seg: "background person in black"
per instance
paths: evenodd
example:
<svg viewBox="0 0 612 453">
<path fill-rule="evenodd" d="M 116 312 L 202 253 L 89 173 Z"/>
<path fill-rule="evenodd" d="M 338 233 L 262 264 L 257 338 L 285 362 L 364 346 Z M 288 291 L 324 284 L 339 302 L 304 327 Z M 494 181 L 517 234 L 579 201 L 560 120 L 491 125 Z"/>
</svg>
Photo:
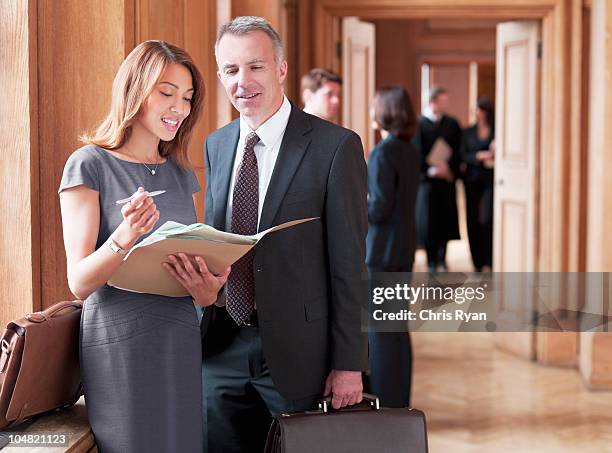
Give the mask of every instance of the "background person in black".
<svg viewBox="0 0 612 453">
<path fill-rule="evenodd" d="M 455 179 L 458 174 L 461 161 L 460 152 L 462 132 L 459 124 L 456 119 L 446 114 L 449 103 L 449 97 L 447 91 L 441 87 L 432 87 L 430 94 L 429 104 L 419 120 L 418 129 L 413 142 L 421 154 L 421 179 L 417 199 L 417 243 L 426 247 L 429 271 L 448 270 L 445 261 L 446 245 L 449 240 L 460 238 L 456 200 Z M 426 159 L 439 138 L 443 139 L 451 149 L 451 154 L 446 162 L 432 167 Z"/>
<path fill-rule="evenodd" d="M 494 142 L 494 109 L 490 100 L 485 97 L 479 97 L 477 101 L 476 114 L 476 124 L 464 130 L 461 150 L 462 158 L 466 165 L 466 170 L 464 181 L 466 197 L 467 225 L 470 248 L 475 271 L 479 272 L 486 268 L 492 268 L 493 203 L 493 176 Z"/>
<path fill-rule="evenodd" d="M 379 89 L 374 98 L 374 127 L 380 131 L 382 140 L 371 152 L 368 164 L 368 233 L 366 243 L 366 264 L 370 272 L 411 272 L 416 248 L 415 205 L 419 181 L 420 155 L 411 143 L 416 126 L 415 113 L 408 93 L 398 85 Z M 369 334 L 370 356 L 370 390 L 380 398 L 382 405 L 388 407 L 409 407 L 412 369 L 412 353 L 410 339 L 405 322 L 398 322 L 394 332 L 379 332 L 371 328 Z"/>
</svg>

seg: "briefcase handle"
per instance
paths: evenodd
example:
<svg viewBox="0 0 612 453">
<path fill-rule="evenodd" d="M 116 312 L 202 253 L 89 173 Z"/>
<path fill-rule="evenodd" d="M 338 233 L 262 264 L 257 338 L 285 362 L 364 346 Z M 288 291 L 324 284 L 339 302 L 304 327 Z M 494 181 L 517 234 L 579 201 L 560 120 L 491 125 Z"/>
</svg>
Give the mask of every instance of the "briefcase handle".
<svg viewBox="0 0 612 453">
<path fill-rule="evenodd" d="M 363 402 L 367 404 L 372 410 L 379 410 L 380 408 L 379 398 L 375 395 L 367 393 L 363 393 Z M 318 403 L 318 410 L 324 413 L 327 413 L 331 406 L 332 394 L 321 399 Z M 359 403 L 358 405 L 352 407 L 358 406 L 363 403 Z"/>
<path fill-rule="evenodd" d="M 67 308 L 82 309 L 82 302 L 78 301 L 64 301 L 55 304 L 42 311 L 29 314 L 26 314 L 25 318 L 32 322 L 39 323 L 46 321 L 56 316 L 58 313 Z"/>
</svg>

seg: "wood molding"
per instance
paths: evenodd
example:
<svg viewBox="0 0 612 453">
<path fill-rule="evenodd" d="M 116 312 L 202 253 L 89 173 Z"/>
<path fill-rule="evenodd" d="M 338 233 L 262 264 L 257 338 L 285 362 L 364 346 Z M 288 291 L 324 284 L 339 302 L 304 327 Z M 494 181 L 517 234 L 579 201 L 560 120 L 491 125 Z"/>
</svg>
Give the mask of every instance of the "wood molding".
<svg viewBox="0 0 612 453">
<path fill-rule="evenodd" d="M 368 19 L 388 19 L 415 18 L 432 19 L 438 17 L 446 19 L 513 19 L 540 19 L 554 9 L 561 0 L 417 0 L 314 0 L 318 11 L 322 10 L 334 16 L 347 16 L 354 15 Z"/>
<path fill-rule="evenodd" d="M 537 332 L 536 337 L 536 360 L 543 365 L 547 365 L 569 367 L 576 367 L 578 359 L 579 333 L 575 332 Z"/>
<path fill-rule="evenodd" d="M 596 390 L 608 390 L 612 389 L 612 333 L 608 332 L 582 332 L 580 335 L 580 352 L 579 356 L 580 362 L 580 371 L 585 384 L 589 389 Z"/>
</svg>

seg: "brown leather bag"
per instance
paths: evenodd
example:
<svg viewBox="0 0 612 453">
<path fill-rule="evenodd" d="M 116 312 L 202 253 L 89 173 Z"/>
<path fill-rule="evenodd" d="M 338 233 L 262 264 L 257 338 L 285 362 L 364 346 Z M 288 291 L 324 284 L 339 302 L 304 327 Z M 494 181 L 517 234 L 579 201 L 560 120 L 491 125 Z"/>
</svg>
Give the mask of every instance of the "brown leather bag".
<svg viewBox="0 0 612 453">
<path fill-rule="evenodd" d="M 43 311 L 33 313 L 15 321 L 9 322 L 1 338 L 0 373 L 0 429 L 9 426 L 17 424 L 32 416 L 58 408 L 73 405 L 82 395 L 78 355 L 80 317 L 83 304 L 79 301 L 65 301 L 56 304 Z"/>
<path fill-rule="evenodd" d="M 375 452 L 394 453 L 428 453 L 425 416 L 423 412 L 409 408 L 380 408 L 377 397 L 364 393 L 364 400 L 374 410 L 356 410 L 352 409 L 327 412 L 328 401 L 320 401 L 318 411 L 279 416 L 274 418 L 266 442 L 264 453 L 310 453 L 314 452 L 337 453 L 371 453 Z"/>
</svg>

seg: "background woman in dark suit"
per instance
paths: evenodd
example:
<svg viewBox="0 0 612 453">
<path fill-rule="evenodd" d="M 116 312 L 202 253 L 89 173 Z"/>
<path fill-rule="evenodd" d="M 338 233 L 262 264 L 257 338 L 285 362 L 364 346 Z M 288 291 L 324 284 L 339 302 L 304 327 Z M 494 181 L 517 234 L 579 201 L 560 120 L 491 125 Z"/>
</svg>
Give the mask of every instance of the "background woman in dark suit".
<svg viewBox="0 0 612 453">
<path fill-rule="evenodd" d="M 382 140 L 371 152 L 368 164 L 368 212 L 369 226 L 366 245 L 367 249 L 366 263 L 370 272 L 412 272 L 416 243 L 415 206 L 419 181 L 420 159 L 418 152 L 411 143 L 416 127 L 416 119 L 410 97 L 404 89 L 398 86 L 380 88 L 376 93 L 374 101 L 374 127 L 380 131 Z M 371 391 L 378 395 L 383 405 L 389 407 L 400 407 L 409 405 L 411 377 L 412 351 L 406 323 L 401 322 L 395 332 L 369 332 L 370 347 Z"/>
<path fill-rule="evenodd" d="M 464 179 L 466 197 L 467 225 L 470 248 L 475 271 L 480 272 L 487 266 L 490 270 L 492 266 L 493 203 L 493 173 L 494 145 L 494 109 L 490 100 L 485 97 L 478 97 L 476 111 L 476 124 L 464 130 L 462 142 L 462 158 L 466 165 L 466 173 Z"/>
</svg>

